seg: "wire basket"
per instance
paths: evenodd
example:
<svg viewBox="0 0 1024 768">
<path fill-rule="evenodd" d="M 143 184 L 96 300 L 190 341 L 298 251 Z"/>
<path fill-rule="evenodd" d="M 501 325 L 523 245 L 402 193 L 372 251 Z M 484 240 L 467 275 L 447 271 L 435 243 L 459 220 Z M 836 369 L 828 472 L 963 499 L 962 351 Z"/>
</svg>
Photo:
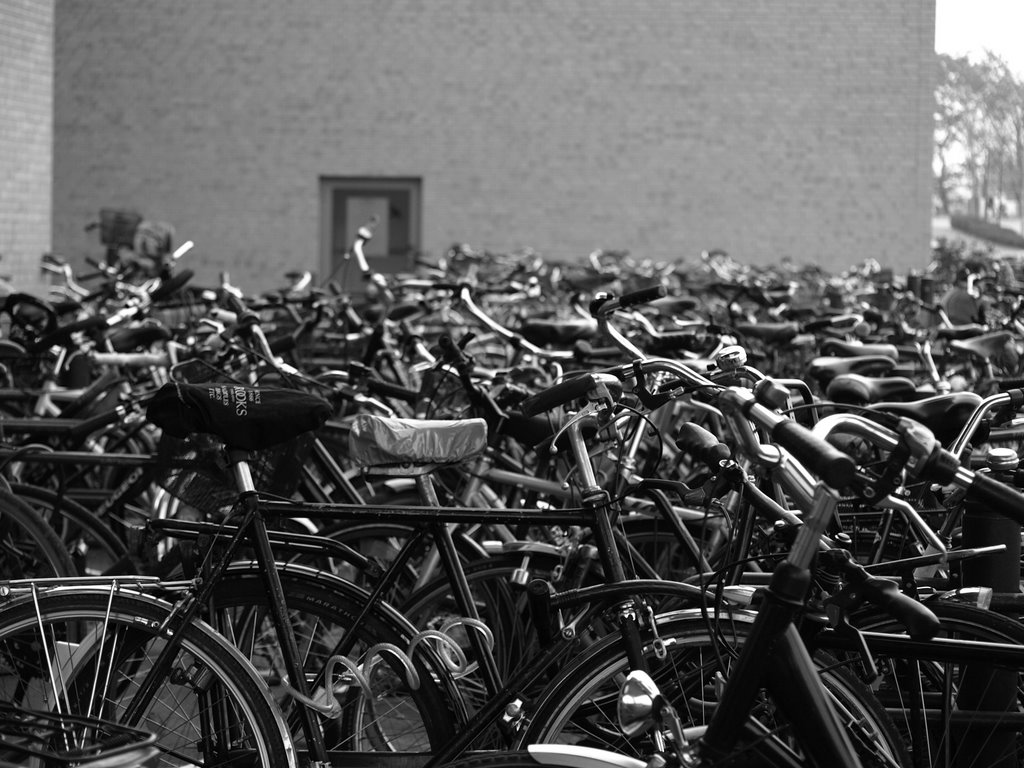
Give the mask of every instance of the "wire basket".
<svg viewBox="0 0 1024 768">
<path fill-rule="evenodd" d="M 225 456 L 223 443 L 211 435 L 195 434 L 185 439 L 176 438 L 164 433 L 158 442 L 157 451 L 158 464 L 163 469 L 157 483 L 179 501 L 197 510 L 207 517 L 216 517 L 232 507 L 239 493 Z M 263 495 L 291 496 L 297 489 L 301 476 L 301 470 L 312 441 L 311 437 L 303 436 L 266 449 L 250 452 L 249 465 L 255 486 Z"/>
<path fill-rule="evenodd" d="M 59 766 L 105 766 L 109 768 L 155 765 L 160 752 L 153 747 L 155 736 L 146 732 L 93 717 L 21 709 L 9 704 L 0 704 L 0 767 L 32 765 Z"/>
</svg>

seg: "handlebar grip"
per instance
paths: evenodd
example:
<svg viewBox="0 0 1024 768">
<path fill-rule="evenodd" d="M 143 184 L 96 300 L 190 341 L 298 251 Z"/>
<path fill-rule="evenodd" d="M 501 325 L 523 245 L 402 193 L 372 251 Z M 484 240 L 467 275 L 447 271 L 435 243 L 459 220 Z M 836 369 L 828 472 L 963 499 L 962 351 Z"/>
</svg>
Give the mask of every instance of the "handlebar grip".
<svg viewBox="0 0 1024 768">
<path fill-rule="evenodd" d="M 648 303 L 660 298 L 667 296 L 667 290 L 663 283 L 636 290 L 622 295 L 619 299 L 619 307 L 624 309 L 639 305 Z"/>
<path fill-rule="evenodd" d="M 771 431 L 771 438 L 788 451 L 829 486 L 836 489 L 844 488 L 853 481 L 857 466 L 851 458 L 795 421 L 785 420 L 777 424 Z"/>
<path fill-rule="evenodd" d="M 236 314 L 236 316 L 240 316 L 248 310 L 243 300 L 233 293 L 226 291 L 223 296 L 223 302 L 226 309 Z"/>
<path fill-rule="evenodd" d="M 715 435 L 697 424 L 687 423 L 681 426 L 676 441 L 676 445 L 679 449 L 712 468 L 717 467 L 721 462 L 730 458 L 731 452 L 727 445 L 721 443 Z"/>
<path fill-rule="evenodd" d="M 596 384 L 592 375 L 584 374 L 563 381 L 531 396 L 522 402 L 521 409 L 524 416 L 531 417 L 553 409 L 582 397 Z"/>
<path fill-rule="evenodd" d="M 828 317 L 823 319 L 817 319 L 808 321 L 803 324 L 802 330 L 807 333 L 813 333 L 831 326 L 831 321 Z"/>
<path fill-rule="evenodd" d="M 467 363 L 468 358 L 460 347 L 449 334 L 442 334 L 438 339 L 438 345 L 446 362 L 456 366 Z"/>
<path fill-rule="evenodd" d="M 194 275 L 194 270 L 186 269 L 175 274 L 167 280 L 161 281 L 160 285 L 149 294 L 152 301 L 160 301 L 176 292 L 192 279 Z"/>
<path fill-rule="evenodd" d="M 985 504 L 996 512 L 1024 526 L 1024 493 L 1012 486 L 985 473 L 975 473 L 973 481 L 966 495 L 972 500 Z"/>
<path fill-rule="evenodd" d="M 621 360 L 623 356 L 622 350 L 617 347 L 602 347 L 596 348 L 585 340 L 578 340 L 574 343 L 573 352 L 575 358 L 582 361 L 598 359 L 608 360 L 607 359 Z"/>
<path fill-rule="evenodd" d="M 870 577 L 863 583 L 858 586 L 867 601 L 881 609 L 904 626 L 912 639 L 925 640 L 933 638 L 939 631 L 941 624 L 937 616 L 926 606 L 916 599 L 900 591 L 894 582 L 874 577 Z"/>
<path fill-rule="evenodd" d="M 365 383 L 367 391 L 372 394 L 403 401 L 412 404 L 416 402 L 419 397 L 419 392 L 390 382 L 372 378 L 366 378 Z"/>
<path fill-rule="evenodd" d="M 696 334 L 689 331 L 682 331 L 674 332 L 670 331 L 661 333 L 659 336 L 651 339 L 652 345 L 660 350 L 675 351 L 682 349 L 692 349 L 697 338 Z"/>
<path fill-rule="evenodd" d="M 1001 393 L 1009 397 L 1010 401 L 1008 408 L 1018 411 L 1024 406 L 1024 389 L 1018 388 L 1012 388 Z"/>
<path fill-rule="evenodd" d="M 863 316 L 866 321 L 879 325 L 883 324 L 885 322 L 885 318 L 884 314 L 876 310 L 870 309 L 865 309 L 863 312 Z"/>
</svg>

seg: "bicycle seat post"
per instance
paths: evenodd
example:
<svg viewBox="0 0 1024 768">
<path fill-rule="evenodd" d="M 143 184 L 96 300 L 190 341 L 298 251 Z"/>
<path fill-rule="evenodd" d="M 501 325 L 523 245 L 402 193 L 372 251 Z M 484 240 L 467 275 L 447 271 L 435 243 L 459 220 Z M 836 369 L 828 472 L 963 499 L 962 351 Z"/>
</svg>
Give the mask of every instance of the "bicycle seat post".
<svg viewBox="0 0 1024 768">
<path fill-rule="evenodd" d="M 250 451 L 228 447 L 226 453 L 239 494 L 239 501 L 246 515 L 240 525 L 241 529 L 249 528 L 266 589 L 270 597 L 269 606 L 274 622 L 286 674 L 289 680 L 289 685 L 296 690 L 301 698 L 310 699 L 310 691 L 288 609 L 284 591 L 264 516 L 260 511 L 258 495 L 249 465 Z M 329 765 L 323 734 L 316 716 L 306 706 L 299 706 L 302 727 L 314 765 Z"/>
<path fill-rule="evenodd" d="M 228 460 L 236 486 L 240 494 L 251 494 L 257 491 L 253 478 L 249 462 L 250 455 L 248 451 L 237 449 L 227 449 Z"/>
</svg>

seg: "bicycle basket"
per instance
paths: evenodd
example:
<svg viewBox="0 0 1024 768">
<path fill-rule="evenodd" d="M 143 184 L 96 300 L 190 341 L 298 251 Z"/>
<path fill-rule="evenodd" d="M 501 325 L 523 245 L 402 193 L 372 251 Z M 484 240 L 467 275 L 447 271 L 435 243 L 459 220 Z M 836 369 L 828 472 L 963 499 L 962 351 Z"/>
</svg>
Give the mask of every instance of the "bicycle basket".
<svg viewBox="0 0 1024 768">
<path fill-rule="evenodd" d="M 162 469 L 158 482 L 170 495 L 208 517 L 217 515 L 231 508 L 239 492 L 223 454 L 223 444 L 211 436 L 203 434 L 194 434 L 183 440 L 163 433 L 158 443 L 157 450 L 158 462 Z M 256 488 L 264 495 L 291 496 L 298 487 L 303 464 L 312 444 L 312 436 L 307 434 L 270 448 L 250 452 L 249 466 Z"/>
<path fill-rule="evenodd" d="M 155 736 L 146 732 L 93 717 L 20 709 L 10 704 L 0 704 L 0 768 L 7 766 L 39 765 L 54 766 L 72 765 L 86 767 L 93 765 L 102 765 L 110 768 L 154 765 L 159 752 L 153 747 Z"/>
</svg>

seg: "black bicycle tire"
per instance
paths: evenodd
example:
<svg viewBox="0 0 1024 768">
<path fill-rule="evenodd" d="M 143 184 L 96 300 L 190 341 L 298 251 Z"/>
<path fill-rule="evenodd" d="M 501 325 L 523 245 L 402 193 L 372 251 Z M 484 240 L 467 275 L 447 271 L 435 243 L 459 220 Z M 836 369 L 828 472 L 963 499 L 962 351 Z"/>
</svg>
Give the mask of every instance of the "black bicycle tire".
<svg viewBox="0 0 1024 768">
<path fill-rule="evenodd" d="M 929 608 L 939 617 L 942 627 L 941 636 L 947 636 L 954 631 L 961 639 L 1007 643 L 1024 648 L 1024 625 L 1015 619 L 974 605 L 945 600 L 933 600 L 928 603 Z M 867 613 L 850 617 L 859 630 L 877 632 L 903 632 L 902 627 L 892 618 L 883 614 Z M 899 727 L 909 731 L 909 726 L 899 721 L 899 708 L 895 706 L 889 694 L 895 689 L 883 684 L 879 689 L 879 695 L 888 707 Z M 929 729 L 929 739 L 935 750 L 944 749 L 953 739 L 946 740 L 947 732 L 940 727 Z M 1017 693 L 1018 708 L 1024 708 L 1024 669 L 1018 672 Z M 927 756 L 927 760 L 918 760 L 916 764 L 939 765 L 935 754 Z M 958 768 L 968 765 L 968 758 L 954 756 Z M 885 658 L 880 654 L 872 653 L 882 668 L 886 668 Z M 1018 744 L 1018 764 L 1024 761 L 1024 752 Z M 1018 733 L 1018 743 L 1024 738 L 1024 727 Z M 930 676 L 922 674 L 921 679 L 926 682 Z"/>
<path fill-rule="evenodd" d="M 119 629 L 124 645 L 119 647 L 116 637 L 108 647 L 93 644 L 91 652 L 73 665 L 74 676 L 66 672 L 61 680 L 61 688 L 74 694 L 62 697 L 69 708 L 70 702 L 92 706 L 95 698 L 76 692 L 79 676 L 86 688 L 94 677 L 89 661 L 106 658 L 104 649 L 117 656 L 115 649 L 146 648 L 145 652 L 131 655 L 129 666 L 136 668 L 158 650 L 167 637 L 160 631 L 173 606 L 151 595 L 118 590 L 68 587 L 13 598 L 0 609 L 0 654 L 8 666 L 29 675 L 33 671 L 28 643 L 33 642 L 41 623 L 55 637 L 90 637 L 87 628 L 84 632 L 80 623 L 94 620 Z M 191 702 L 198 707 L 216 686 L 230 694 L 214 701 L 211 708 L 230 707 L 231 727 L 236 728 L 244 721 L 248 727 L 245 735 L 252 740 L 256 764 L 269 768 L 296 765 L 294 746 L 288 736 L 281 713 L 271 699 L 269 691 L 240 653 L 206 624 L 194 621 L 176 630 L 185 653 L 174 669 L 185 675 L 209 672 L 212 678 L 200 684 L 192 679 L 164 680 L 164 687 L 175 686 L 157 705 L 184 701 L 183 691 L 190 686 L 206 689 Z M 202 727 L 183 716 L 179 719 L 187 733 L 171 735 L 170 729 L 159 731 L 156 712 L 165 713 L 163 708 L 146 710 L 145 728 L 157 735 L 157 747 L 179 755 L 193 744 Z M 103 699 L 93 711 L 115 719 L 121 710 L 116 700 Z M 131 683 L 118 676 L 118 693 L 129 697 Z M 188 755 L 188 760 L 199 765 L 200 755 Z M 226 732 L 220 742 L 232 744 Z M 170 706 L 163 716 L 170 720 Z M 38 667 L 49 664 L 45 657 Z"/>
<path fill-rule="evenodd" d="M 77 575 L 77 567 L 57 533 L 38 512 L 11 492 L 0 490 L 0 539 L 0 560 L 8 560 L 2 569 L 10 578 L 71 577 Z M 20 535 L 22 540 L 32 546 L 31 553 L 18 545 L 13 538 L 8 538 L 8 532 L 11 536 Z M 42 570 L 25 572 L 25 567 L 35 562 Z"/>
<path fill-rule="evenodd" d="M 573 659 L 535 701 L 535 706 L 528 715 L 529 721 L 519 735 L 516 746 L 560 741 L 558 730 L 564 727 L 586 702 L 587 695 L 603 683 L 602 699 L 613 706 L 617 696 L 617 678 L 627 665 L 618 636 L 607 636 Z M 837 666 L 831 658 L 823 656 L 815 661 L 834 697 L 837 690 L 843 690 L 847 698 L 844 707 L 856 703 L 858 707 L 845 724 L 856 722 L 866 731 L 862 743 L 877 736 L 885 739 L 885 748 L 871 761 L 861 760 L 866 764 L 910 766 L 909 757 L 899 734 L 884 709 L 863 683 L 842 666 Z M 682 658 L 672 659 L 672 654 L 702 647 L 709 648 L 707 659 L 702 658 L 697 667 L 701 672 L 718 666 L 717 655 L 709 649 L 721 643 L 720 638 L 710 633 L 708 622 L 699 610 L 672 612 L 658 617 L 658 631 L 667 655 L 660 669 L 679 668 Z M 632 745 L 619 733 L 613 714 L 607 719 L 606 733 L 616 740 L 607 743 L 589 745 L 627 754 Z M 661 692 L 674 704 L 687 725 L 698 724 L 699 715 L 707 716 L 707 712 L 697 713 L 689 703 L 674 700 L 666 685 Z M 736 615 L 739 623 L 729 622 L 729 632 L 747 631 L 752 620 L 752 613 L 742 612 Z M 647 642 L 644 649 L 645 657 L 651 662 L 655 651 L 653 643 Z M 708 683 L 701 681 L 699 690 L 709 693 Z M 766 712 L 771 710 L 771 701 L 763 701 L 762 706 Z M 659 675 L 652 667 L 652 675 L 660 685 Z M 726 626 L 720 618 L 715 632 Z M 597 729 L 591 727 L 589 734 L 599 736 Z"/>
<path fill-rule="evenodd" d="M 278 570 L 289 608 L 294 613 L 293 628 L 300 633 L 302 623 L 297 614 L 313 616 L 318 630 L 336 626 L 348 636 L 356 619 L 365 609 L 370 597 L 362 588 L 330 574 L 292 563 L 279 565 Z M 426 740 L 418 750 L 405 749 L 401 751 L 431 751 L 451 739 L 465 717 L 460 697 L 439 659 L 426 646 L 419 646 L 423 649 L 414 659 L 420 680 L 420 689 L 408 696 L 416 707 Z M 215 589 L 213 598 L 217 608 L 264 607 L 268 595 L 258 564 L 240 562 L 231 564 Z M 400 613 L 385 603 L 379 601 L 368 609 L 360 625 L 360 644 L 363 649 L 384 641 L 405 650 L 417 633 L 417 629 Z M 335 735 L 347 736 L 345 731 L 363 711 L 344 706 L 341 729 L 335 729 Z M 308 637 L 300 636 L 298 640 L 305 656 L 310 659 L 312 643 Z M 398 665 L 389 657 L 382 657 L 398 675 Z M 412 729 L 415 721 L 405 714 L 405 728 Z M 401 738 L 406 745 L 413 739 L 407 730 Z M 344 704 L 361 703 L 353 695 Z M 213 623 L 222 631 L 224 617 Z M 308 675 L 318 673 L 322 666 L 307 670 Z M 341 744 L 328 744 L 329 748 L 341 751 Z M 379 741 L 381 737 L 376 733 L 372 736 Z"/>
<path fill-rule="evenodd" d="M 79 531 L 88 534 L 90 542 L 101 547 L 104 561 L 112 565 L 119 563 L 127 554 L 128 550 L 124 543 L 108 525 L 84 506 L 70 498 L 48 489 L 25 484 L 11 483 L 11 490 L 18 498 L 29 504 L 41 514 L 58 533 L 66 548 L 70 545 L 72 559 L 90 554 L 80 552 L 78 544 L 70 538 Z M 79 575 L 87 575 L 83 568 L 78 567 Z"/>
</svg>

